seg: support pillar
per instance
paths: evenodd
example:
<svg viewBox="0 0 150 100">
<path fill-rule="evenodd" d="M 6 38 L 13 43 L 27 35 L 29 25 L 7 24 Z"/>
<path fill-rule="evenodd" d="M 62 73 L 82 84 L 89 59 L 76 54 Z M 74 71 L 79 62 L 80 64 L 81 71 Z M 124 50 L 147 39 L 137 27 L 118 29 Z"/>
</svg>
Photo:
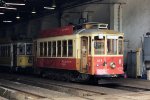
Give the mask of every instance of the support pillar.
<svg viewBox="0 0 150 100">
<path fill-rule="evenodd" d="M 110 29 L 114 29 L 113 30 L 122 32 L 122 5 L 120 4 L 114 4 L 110 5 Z"/>
</svg>

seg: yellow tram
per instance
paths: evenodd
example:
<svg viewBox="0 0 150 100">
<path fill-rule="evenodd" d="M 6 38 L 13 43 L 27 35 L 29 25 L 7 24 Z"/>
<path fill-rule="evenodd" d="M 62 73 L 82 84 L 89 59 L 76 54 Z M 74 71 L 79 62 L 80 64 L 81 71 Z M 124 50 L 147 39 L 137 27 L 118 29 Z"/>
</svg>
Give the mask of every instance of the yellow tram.
<svg viewBox="0 0 150 100">
<path fill-rule="evenodd" d="M 0 45 L 0 68 L 4 69 L 7 68 L 12 68 L 16 70 L 18 70 L 18 68 L 27 68 L 32 67 L 33 62 L 32 59 L 33 61 L 32 48 L 32 44 L 34 43 L 27 41 L 17 41 L 5 40 L 1 40 Z"/>
</svg>

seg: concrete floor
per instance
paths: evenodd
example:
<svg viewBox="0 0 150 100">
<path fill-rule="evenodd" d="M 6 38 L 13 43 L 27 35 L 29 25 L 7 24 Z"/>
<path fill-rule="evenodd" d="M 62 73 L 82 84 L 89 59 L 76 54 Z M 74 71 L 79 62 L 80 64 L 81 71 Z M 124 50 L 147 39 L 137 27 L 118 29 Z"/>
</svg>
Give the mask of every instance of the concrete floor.
<svg viewBox="0 0 150 100">
<path fill-rule="evenodd" d="M 124 94 L 112 95 L 96 96 L 90 96 L 85 98 L 75 97 L 60 98 L 53 98 L 53 100 L 150 100 L 150 92 L 137 92 L 139 93 L 134 93 L 130 94 L 132 93 L 126 94 L 128 93 Z M 42 100 L 52 100 L 50 99 L 39 99 Z"/>
</svg>

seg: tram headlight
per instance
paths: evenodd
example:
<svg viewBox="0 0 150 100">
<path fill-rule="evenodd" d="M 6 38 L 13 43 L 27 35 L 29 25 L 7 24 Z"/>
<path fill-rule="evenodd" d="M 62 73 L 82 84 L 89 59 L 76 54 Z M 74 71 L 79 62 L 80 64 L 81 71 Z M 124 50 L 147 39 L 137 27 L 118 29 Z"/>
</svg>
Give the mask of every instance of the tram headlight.
<svg viewBox="0 0 150 100">
<path fill-rule="evenodd" d="M 112 69 L 116 68 L 116 66 L 114 62 L 112 62 L 111 61 L 110 66 Z"/>
</svg>

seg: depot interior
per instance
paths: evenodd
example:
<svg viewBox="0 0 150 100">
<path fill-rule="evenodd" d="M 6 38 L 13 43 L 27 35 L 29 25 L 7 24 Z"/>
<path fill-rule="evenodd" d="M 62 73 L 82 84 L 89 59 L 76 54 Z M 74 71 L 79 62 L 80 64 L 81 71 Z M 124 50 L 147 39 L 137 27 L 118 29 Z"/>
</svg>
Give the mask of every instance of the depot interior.
<svg viewBox="0 0 150 100">
<path fill-rule="evenodd" d="M 124 65 L 125 71 L 128 77 L 135 78 L 141 78 L 146 79 L 147 73 L 149 72 L 150 64 L 150 45 L 149 47 L 150 39 L 149 35 L 150 29 L 150 19 L 149 17 L 150 13 L 149 0 L 92 0 L 0 0 L 0 38 L 6 38 L 21 39 L 28 38 L 35 39 L 40 30 L 65 26 L 69 24 L 73 24 L 75 25 L 80 24 L 84 22 L 96 22 L 107 23 L 109 28 L 116 31 L 123 32 L 125 36 L 124 43 Z"/>
</svg>

